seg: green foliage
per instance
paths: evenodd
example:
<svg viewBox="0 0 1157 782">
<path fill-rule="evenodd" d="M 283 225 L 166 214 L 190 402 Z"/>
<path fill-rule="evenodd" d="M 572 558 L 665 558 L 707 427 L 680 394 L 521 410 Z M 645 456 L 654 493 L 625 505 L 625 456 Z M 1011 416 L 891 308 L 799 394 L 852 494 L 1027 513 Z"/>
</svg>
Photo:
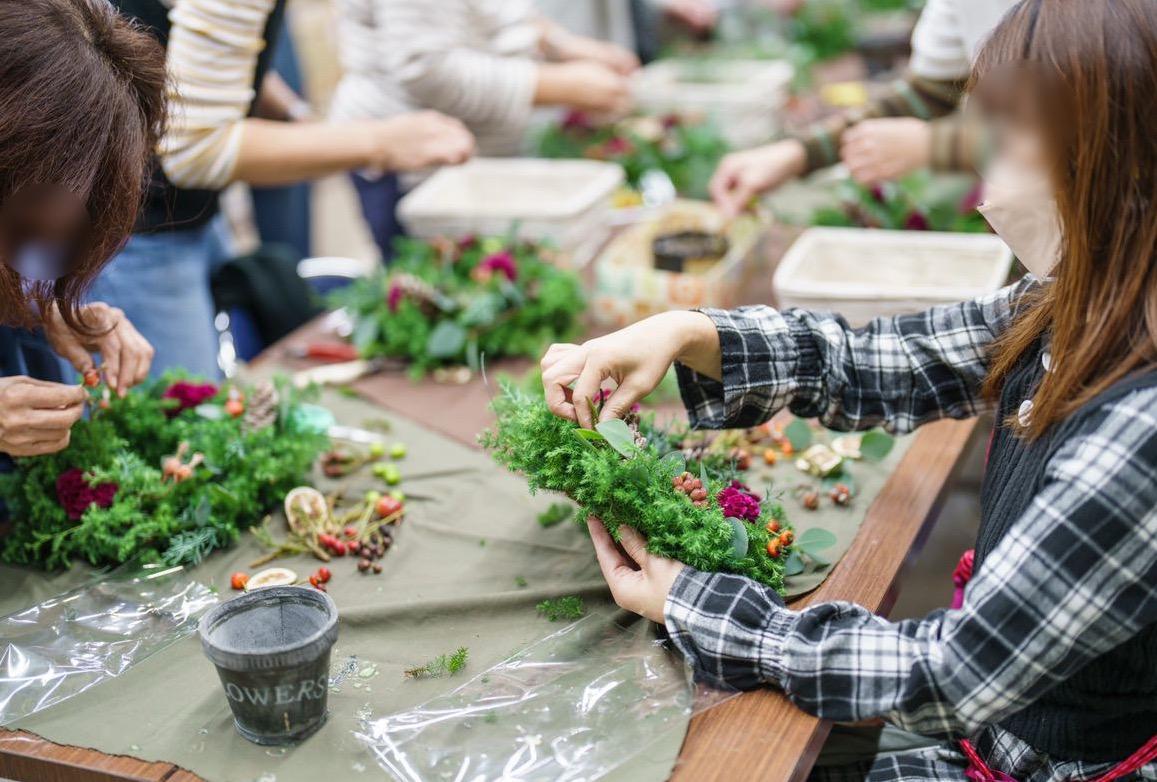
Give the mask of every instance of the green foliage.
<svg viewBox="0 0 1157 782">
<path fill-rule="evenodd" d="M 547 510 L 539 514 L 538 519 L 539 524 L 545 528 L 551 527 L 569 519 L 574 515 L 574 507 L 567 503 L 552 503 Z"/>
<path fill-rule="evenodd" d="M 888 456 L 895 444 L 895 439 L 887 433 L 879 430 L 874 430 L 866 433 L 861 437 L 860 446 L 861 457 L 866 461 L 873 462 L 879 462 Z"/>
<path fill-rule="evenodd" d="M 850 181 L 842 183 L 839 190 L 840 206 L 818 209 L 811 217 L 810 224 L 821 226 L 879 228 L 894 230 L 923 230 L 983 233 L 989 230 L 987 223 L 977 210 L 978 192 L 972 183 L 946 188 L 940 185 L 926 172 L 917 172 L 894 182 L 888 182 L 878 187 L 868 188 Z"/>
<path fill-rule="evenodd" d="M 810 0 L 788 19 L 787 34 L 791 41 L 809 50 L 816 61 L 828 60 L 852 50 L 856 44 L 857 8 L 853 0 Z"/>
<path fill-rule="evenodd" d="M 482 357 L 534 356 L 549 343 L 567 339 L 574 335 L 584 303 L 578 276 L 553 265 L 555 251 L 542 245 L 495 237 L 482 239 L 468 238 L 458 242 L 402 239 L 396 243 L 397 257 L 390 267 L 333 294 L 332 305 L 346 307 L 355 323 L 352 339 L 363 356 L 408 359 L 416 376 L 446 364 L 477 367 Z M 500 265 L 513 269 L 514 279 L 510 280 Z"/>
<path fill-rule="evenodd" d="M 440 655 L 421 666 L 404 671 L 406 678 L 432 678 L 444 676 L 453 676 L 463 669 L 468 662 L 469 650 L 465 647 L 460 647 L 452 653 Z"/>
<path fill-rule="evenodd" d="M 565 596 L 557 598 L 543 600 L 537 604 L 536 609 L 540 614 L 552 622 L 560 620 L 573 621 L 582 617 L 585 613 L 585 606 L 582 596 Z"/>
<path fill-rule="evenodd" d="M 195 565 L 212 550 L 230 545 L 244 529 L 256 523 L 307 475 L 313 462 L 328 443 L 324 435 L 301 430 L 289 414 L 298 402 L 293 389 L 282 387 L 282 412 L 273 425 L 250 432 L 241 420 L 225 415 L 210 419 L 191 409 L 170 416 L 176 402 L 161 397 L 174 376 L 144 385 L 73 427 L 71 447 L 55 455 L 18 459 L 15 472 L 0 476 L 0 491 L 15 522 L 11 533 L 0 542 L 0 561 L 40 566 L 49 569 L 67 567 L 75 557 L 100 566 L 135 560 Z M 89 484 L 116 483 L 118 487 L 112 504 L 105 509 L 92 504 L 78 521 L 71 520 L 56 495 L 57 476 L 73 468 L 84 470 Z M 204 461 L 187 481 L 164 481 L 160 463 L 186 441 L 189 453 L 203 453 Z M 226 400 L 224 390 L 208 403 L 215 406 Z"/>
<path fill-rule="evenodd" d="M 658 432 L 647 431 L 648 447 L 637 449 L 629 460 L 603 440 L 575 436 L 579 426 L 552 414 L 543 400 L 506 385 L 493 403 L 498 424 L 479 439 L 501 465 L 525 475 L 532 491 L 544 490 L 564 493 L 580 505 L 580 519 L 592 515 L 599 517 L 614 536 L 620 524 L 632 525 L 648 538 L 648 549 L 655 554 L 678 559 L 700 570 L 730 572 L 748 576 L 779 590 L 783 589 L 783 557 L 773 559 L 765 550 L 770 537 L 765 525 L 769 518 L 783 519 L 782 505 L 769 499 L 763 501 L 761 518 L 755 523 L 741 522 L 749 542 L 743 556 L 734 556 L 735 529 L 714 500 L 730 479 L 705 468 L 702 476 L 709 501 L 705 507 L 696 507 L 687 496 L 674 490 L 672 480 L 687 468 L 680 453 L 664 454 Z"/>
<path fill-rule="evenodd" d="M 719 161 L 728 152 L 728 145 L 714 124 L 704 121 L 694 121 L 673 115 L 664 118 L 636 117 L 605 125 L 595 125 L 582 113 L 570 113 L 562 123 L 547 128 L 538 139 L 538 155 L 548 158 L 588 158 L 619 163 L 624 168 L 627 184 L 637 189 L 644 173 L 650 170 L 660 170 L 668 174 L 680 196 L 706 199 L 708 183 Z"/>
</svg>

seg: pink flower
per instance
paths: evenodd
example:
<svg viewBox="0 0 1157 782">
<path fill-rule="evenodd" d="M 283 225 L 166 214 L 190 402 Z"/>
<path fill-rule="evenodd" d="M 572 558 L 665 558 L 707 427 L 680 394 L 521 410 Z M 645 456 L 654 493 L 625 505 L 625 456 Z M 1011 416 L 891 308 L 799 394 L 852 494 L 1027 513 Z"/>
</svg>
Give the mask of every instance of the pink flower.
<svg viewBox="0 0 1157 782">
<path fill-rule="evenodd" d="M 716 498 L 725 516 L 754 522 L 758 520 L 761 511 L 759 498 L 751 492 L 749 488 L 738 481 L 732 481 L 730 485 L 719 492 Z"/>
<path fill-rule="evenodd" d="M 926 231 L 930 229 L 930 225 L 926 216 L 922 213 L 918 211 L 913 211 L 908 216 L 904 224 L 904 229 L 914 231 Z"/>
<path fill-rule="evenodd" d="M 80 520 L 85 512 L 90 506 L 95 505 L 100 508 L 106 508 L 112 505 L 119 487 L 116 483 L 106 483 L 90 485 L 85 472 L 77 467 L 60 474 L 56 481 L 56 492 L 58 501 L 64 509 L 69 518 L 75 521 Z"/>
<path fill-rule="evenodd" d="M 405 296 L 405 292 L 402 287 L 395 283 L 392 283 L 388 291 L 387 298 L 387 306 L 390 313 L 395 313 L 400 305 L 401 302 Z"/>
<path fill-rule="evenodd" d="M 514 257 L 508 250 L 505 250 L 488 256 L 481 261 L 477 268 L 484 278 L 489 278 L 490 274 L 501 271 L 511 283 L 517 279 L 517 269 Z"/>
<path fill-rule="evenodd" d="M 197 407 L 217 395 L 218 391 L 217 386 L 211 383 L 197 383 L 186 381 L 177 381 L 164 391 L 161 398 L 176 400 L 178 405 L 167 410 L 167 414 L 171 417 L 176 415 L 185 410 Z"/>
</svg>

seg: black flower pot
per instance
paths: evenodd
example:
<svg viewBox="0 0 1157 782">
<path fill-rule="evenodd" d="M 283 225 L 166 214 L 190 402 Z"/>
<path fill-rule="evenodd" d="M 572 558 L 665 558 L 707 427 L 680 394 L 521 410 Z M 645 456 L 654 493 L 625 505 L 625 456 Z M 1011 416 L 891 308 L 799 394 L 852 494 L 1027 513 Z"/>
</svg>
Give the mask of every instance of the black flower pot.
<svg viewBox="0 0 1157 782">
<path fill-rule="evenodd" d="M 199 630 L 205 653 L 216 667 L 238 730 L 244 738 L 261 745 L 284 745 L 302 740 L 317 730 L 326 720 L 330 652 L 338 634 L 336 605 L 327 594 L 308 587 L 284 586 L 259 589 L 223 603 L 201 619 Z"/>
</svg>

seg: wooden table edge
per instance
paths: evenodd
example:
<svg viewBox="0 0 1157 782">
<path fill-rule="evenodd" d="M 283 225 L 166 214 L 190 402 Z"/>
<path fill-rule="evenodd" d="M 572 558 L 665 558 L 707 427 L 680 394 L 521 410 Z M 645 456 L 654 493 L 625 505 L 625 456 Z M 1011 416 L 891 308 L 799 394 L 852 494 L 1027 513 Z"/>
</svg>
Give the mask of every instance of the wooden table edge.
<svg viewBox="0 0 1157 782">
<path fill-rule="evenodd" d="M 796 608 L 815 602 L 852 599 L 878 613 L 890 611 L 895 586 L 905 561 L 935 520 L 951 480 L 977 424 L 976 419 L 962 421 L 943 421 L 925 426 L 915 435 L 915 440 L 869 510 L 851 547 L 820 587 L 792 604 Z M 756 779 L 771 782 L 797 782 L 806 778 L 830 730 L 830 723 L 799 711 L 779 690 L 763 689 L 740 695 L 693 718 L 671 778 L 674 782 L 700 782 Z M 862 559 L 877 559 L 879 568 L 853 567 Z M 850 586 L 864 583 L 867 576 L 871 589 L 855 591 Z M 905 514 L 893 513 L 898 506 Z"/>
</svg>

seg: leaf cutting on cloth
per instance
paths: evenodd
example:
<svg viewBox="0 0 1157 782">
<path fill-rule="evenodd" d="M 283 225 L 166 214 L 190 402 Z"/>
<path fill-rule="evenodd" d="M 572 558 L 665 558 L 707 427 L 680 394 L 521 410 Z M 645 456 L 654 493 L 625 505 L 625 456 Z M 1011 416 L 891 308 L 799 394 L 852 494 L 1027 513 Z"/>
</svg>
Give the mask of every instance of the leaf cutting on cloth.
<svg viewBox="0 0 1157 782">
<path fill-rule="evenodd" d="M 864 434 L 860 441 L 860 452 L 863 459 L 870 462 L 879 462 L 886 458 L 891 451 L 895 443 L 895 438 L 885 432 L 874 430 Z"/>
<path fill-rule="evenodd" d="M 788 439 L 791 444 L 794 451 L 798 453 L 803 452 L 812 444 L 813 438 L 812 428 L 806 420 L 797 418 L 784 428 L 783 433 Z"/>
</svg>

